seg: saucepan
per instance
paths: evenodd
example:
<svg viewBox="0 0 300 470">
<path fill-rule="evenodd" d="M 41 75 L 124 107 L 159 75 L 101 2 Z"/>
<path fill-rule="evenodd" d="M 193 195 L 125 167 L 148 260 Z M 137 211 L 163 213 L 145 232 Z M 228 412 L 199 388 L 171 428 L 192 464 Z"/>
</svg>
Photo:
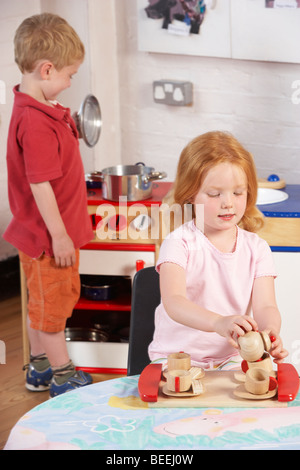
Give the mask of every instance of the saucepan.
<svg viewBox="0 0 300 470">
<path fill-rule="evenodd" d="M 106 168 L 99 172 L 96 171 L 88 175 L 92 181 L 100 181 L 102 184 L 102 195 L 105 200 L 118 201 L 120 196 L 126 196 L 128 201 L 140 201 L 151 197 L 152 193 L 152 182 L 156 180 L 161 180 L 168 175 L 164 172 L 155 171 L 154 168 L 146 166 L 140 162 L 134 165 L 118 165 Z"/>
<path fill-rule="evenodd" d="M 75 341 L 98 342 L 107 342 L 109 338 L 108 334 L 104 331 L 97 330 L 95 329 L 76 327 L 67 327 L 65 330 L 65 335 L 66 341 Z"/>
<path fill-rule="evenodd" d="M 113 299 L 116 295 L 116 290 L 118 286 L 119 282 L 118 277 L 114 276 L 106 276 L 96 275 L 98 276 L 89 275 L 83 276 L 82 274 L 81 279 L 81 285 L 82 295 L 86 298 L 90 300 L 100 301 L 105 300 L 109 300 Z"/>
</svg>

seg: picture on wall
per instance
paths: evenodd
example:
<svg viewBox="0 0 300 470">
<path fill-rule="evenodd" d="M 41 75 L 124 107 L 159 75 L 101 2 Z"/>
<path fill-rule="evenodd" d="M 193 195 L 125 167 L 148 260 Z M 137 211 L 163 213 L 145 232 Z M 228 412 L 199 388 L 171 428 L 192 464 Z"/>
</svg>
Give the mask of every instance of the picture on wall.
<svg viewBox="0 0 300 470">
<path fill-rule="evenodd" d="M 204 21 L 206 9 L 206 0 L 148 0 L 149 5 L 145 9 L 148 18 L 156 20 L 161 19 L 162 28 L 173 34 L 185 35 L 192 34 L 199 34 L 201 24 Z"/>
<path fill-rule="evenodd" d="M 139 50 L 152 52 L 203 56 L 214 57 L 230 57 L 230 0 L 137 0 L 138 22 L 138 42 Z"/>
<path fill-rule="evenodd" d="M 300 63 L 300 48 L 296 46 L 300 43 L 300 0 L 205 0 L 201 2 L 197 0 L 137 0 L 138 34 L 138 44 L 139 50 L 154 53 L 158 53 L 192 55 L 204 57 L 214 57 L 234 59 L 279 62 Z"/>
<path fill-rule="evenodd" d="M 300 0 L 265 0 L 265 4 L 266 8 L 285 8 L 283 9 L 292 8 L 300 8 Z"/>
</svg>

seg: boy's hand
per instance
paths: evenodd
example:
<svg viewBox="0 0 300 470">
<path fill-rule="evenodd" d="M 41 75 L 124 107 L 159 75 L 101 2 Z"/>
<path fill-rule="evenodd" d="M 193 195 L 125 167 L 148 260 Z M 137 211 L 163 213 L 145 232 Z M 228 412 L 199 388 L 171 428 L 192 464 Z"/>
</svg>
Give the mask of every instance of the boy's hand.
<svg viewBox="0 0 300 470">
<path fill-rule="evenodd" d="M 72 240 L 66 233 L 65 235 L 57 238 L 52 238 L 52 245 L 55 261 L 57 266 L 64 267 L 68 267 L 74 265 L 76 261 L 75 249 Z"/>
<path fill-rule="evenodd" d="M 221 317 L 220 315 L 215 325 L 215 331 L 220 335 L 227 338 L 229 342 L 233 347 L 238 348 L 238 344 L 236 340 L 238 336 L 242 336 L 249 331 L 258 329 L 257 323 L 255 321 L 252 317 L 246 315 L 242 316 L 236 315 Z"/>
</svg>

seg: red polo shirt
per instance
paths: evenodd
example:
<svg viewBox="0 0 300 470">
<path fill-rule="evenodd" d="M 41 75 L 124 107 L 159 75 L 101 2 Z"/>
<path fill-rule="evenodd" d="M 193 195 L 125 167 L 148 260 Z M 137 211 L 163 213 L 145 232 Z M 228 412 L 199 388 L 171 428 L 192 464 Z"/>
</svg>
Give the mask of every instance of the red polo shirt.
<svg viewBox="0 0 300 470">
<path fill-rule="evenodd" d="M 93 237 L 90 219 L 87 210 L 87 198 L 83 166 L 80 154 L 77 129 L 68 109 L 58 104 L 53 108 L 37 101 L 29 95 L 19 92 L 18 86 L 14 88 L 15 100 L 9 130 L 7 148 L 8 189 L 10 206 L 13 217 L 3 236 L 8 241 L 17 248 L 33 258 L 39 257 L 43 251 L 48 256 L 53 256 L 51 237 L 37 207 L 29 184 L 49 181 L 53 189 L 60 212 L 68 234 L 74 243 L 75 248 L 79 248 L 90 241 Z"/>
</svg>

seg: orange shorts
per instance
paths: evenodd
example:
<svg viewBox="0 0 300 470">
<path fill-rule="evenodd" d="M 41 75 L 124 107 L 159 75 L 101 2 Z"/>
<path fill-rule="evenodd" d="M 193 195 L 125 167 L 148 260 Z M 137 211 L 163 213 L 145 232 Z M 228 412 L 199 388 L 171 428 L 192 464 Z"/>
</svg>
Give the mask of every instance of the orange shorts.
<svg viewBox="0 0 300 470">
<path fill-rule="evenodd" d="M 72 314 L 73 309 L 79 298 L 80 294 L 79 259 L 79 250 L 76 250 L 76 263 L 70 267 L 57 267 L 54 257 L 51 257 L 43 255 L 37 259 L 32 258 L 19 251 L 20 260 L 23 268 L 27 283 L 28 295 L 28 313 L 31 328 L 42 331 L 55 333 L 65 329 L 66 321 Z"/>
</svg>

